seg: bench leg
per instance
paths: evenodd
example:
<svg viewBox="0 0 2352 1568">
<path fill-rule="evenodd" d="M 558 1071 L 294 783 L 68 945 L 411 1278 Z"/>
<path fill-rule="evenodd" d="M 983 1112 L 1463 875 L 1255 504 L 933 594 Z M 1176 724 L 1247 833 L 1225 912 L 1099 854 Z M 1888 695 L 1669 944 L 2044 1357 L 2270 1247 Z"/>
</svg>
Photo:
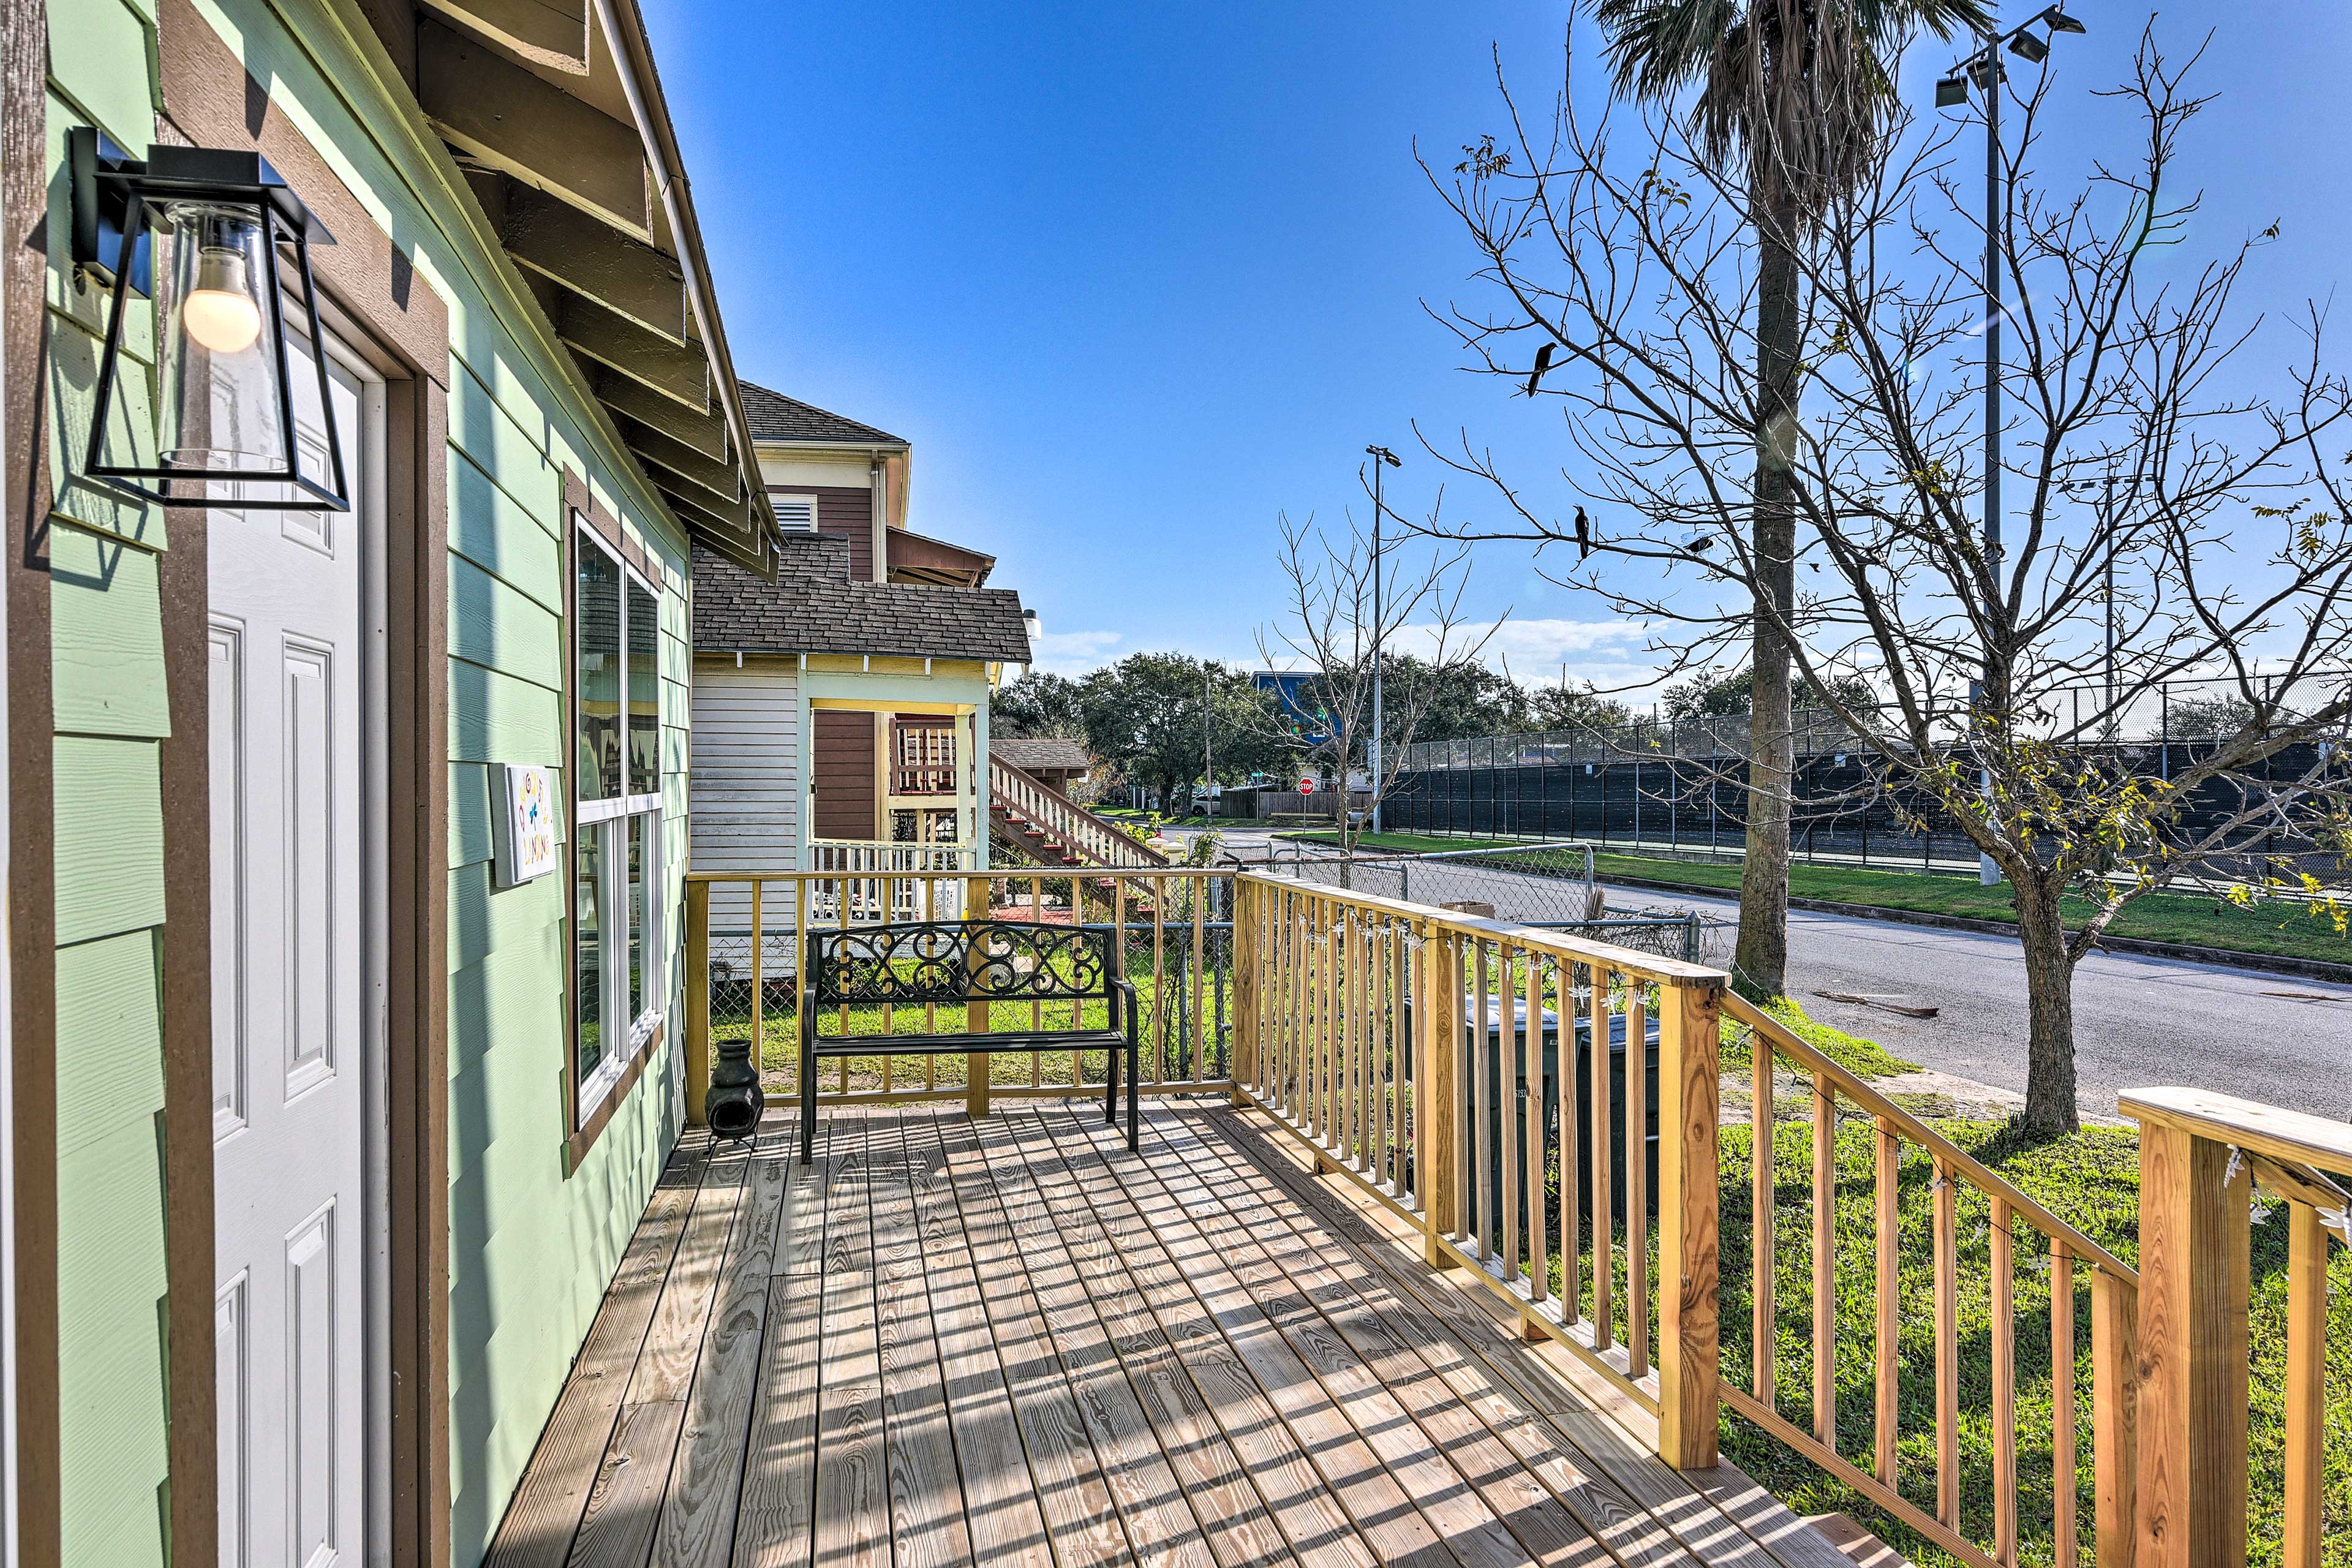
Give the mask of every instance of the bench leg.
<svg viewBox="0 0 2352 1568">
<path fill-rule="evenodd" d="M 1129 1070 L 1128 1085 L 1128 1146 L 1130 1152 L 1138 1152 L 1139 1147 L 1139 1053 L 1137 1045 L 1129 1043 Z"/>
<path fill-rule="evenodd" d="M 1113 1047 L 1107 1051 L 1106 1123 L 1116 1125 L 1119 1077 L 1119 1048 Z"/>
<path fill-rule="evenodd" d="M 812 1163 L 815 1114 L 814 1054 L 804 1047 L 802 1052 L 799 1089 L 801 1132 L 801 1164 L 805 1167 Z"/>
</svg>

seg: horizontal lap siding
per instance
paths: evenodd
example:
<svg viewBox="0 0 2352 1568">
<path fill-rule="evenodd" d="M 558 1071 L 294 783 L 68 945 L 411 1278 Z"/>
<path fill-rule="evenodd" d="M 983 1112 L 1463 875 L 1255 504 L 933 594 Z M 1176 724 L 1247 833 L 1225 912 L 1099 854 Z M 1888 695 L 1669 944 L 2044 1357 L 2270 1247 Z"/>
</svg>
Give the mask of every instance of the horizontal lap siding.
<svg viewBox="0 0 2352 1568">
<path fill-rule="evenodd" d="M 164 1097 L 158 945 L 164 910 L 159 742 L 170 731 L 158 587 L 164 516 L 71 479 L 94 417 L 95 379 L 104 328 L 101 289 L 76 288 L 68 257 L 66 181 L 52 177 L 47 243 L 49 471 L 47 476 L 55 772 L 23 787 L 53 791 L 55 816 L 59 1505 L 65 1561 L 129 1568 L 163 1568 L 169 1474 L 163 1306 L 165 1297 L 164 1184 L 156 1125 Z M 152 22 L 138 5 L 86 0 L 52 16 L 46 120 L 50 168 L 59 165 L 68 128 L 93 122 L 123 145 L 142 148 L 155 138 L 147 68 Z M 153 339 L 143 308 L 125 320 L 122 407 L 142 412 Z M 110 438 L 152 453 L 152 426 L 119 416 Z"/>
<path fill-rule="evenodd" d="M 450 1006 L 453 1539 L 460 1568 L 478 1563 L 532 1448 L 678 1126 L 677 1080 L 667 1059 L 658 1059 L 573 1172 L 563 1147 L 572 1125 L 563 1089 L 571 961 L 568 911 L 569 824 L 564 870 L 515 888 L 499 886 L 490 861 L 502 764 L 571 765 L 562 617 L 570 604 L 562 560 L 569 522 L 562 505 L 562 468 L 583 467 L 517 399 L 530 395 L 499 370 L 462 361 L 453 366 L 450 437 Z M 622 508 L 625 527 L 665 563 L 662 677 L 665 767 L 682 770 L 688 715 L 674 632 L 683 616 L 682 552 Z M 681 972 L 684 779 L 667 781 L 664 845 L 670 973 Z"/>
</svg>

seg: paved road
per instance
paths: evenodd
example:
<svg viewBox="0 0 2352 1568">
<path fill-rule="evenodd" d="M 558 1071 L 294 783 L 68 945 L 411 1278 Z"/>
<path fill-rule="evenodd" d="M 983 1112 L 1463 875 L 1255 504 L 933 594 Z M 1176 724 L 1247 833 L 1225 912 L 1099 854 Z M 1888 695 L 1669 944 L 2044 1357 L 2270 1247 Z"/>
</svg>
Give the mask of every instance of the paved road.
<svg viewBox="0 0 2352 1568">
<path fill-rule="evenodd" d="M 2264 973 L 2096 952 L 2078 966 L 2075 987 L 2079 1101 L 2085 1113 L 2112 1117 L 2120 1089 L 2154 1084 L 2194 1086 L 2340 1120 L 2352 1120 L 2352 987 Z M 2026 1085 L 2026 994 L 2021 950 L 2013 938 L 1798 911 L 1790 914 L 1791 987 L 1812 1016 L 1878 1041 L 1898 1056 L 1971 1079 L 2021 1092 Z M 1612 888 L 1612 906 L 1692 909 L 1736 919 L 1734 900 Z M 1813 994 L 1817 989 L 1861 993 L 1941 1009 L 1936 1019 L 1913 1019 L 1860 1005 L 1832 1002 Z"/>
<path fill-rule="evenodd" d="M 2157 1083 L 2202 1088 L 2336 1119 L 2352 1120 L 2352 987 L 2255 972 L 2103 952 L 2091 954 L 2077 969 L 2074 987 L 2079 1104 L 2087 1114 L 2113 1116 L 2119 1090 Z M 1813 1017 L 1874 1039 L 1901 1057 L 1971 1079 L 2022 1092 L 2026 1078 L 2026 987 L 2021 948 L 2011 938 L 1793 910 L 1790 916 L 1791 989 Z M 1635 889 L 1612 889 L 1612 902 L 1631 907 L 1698 907 L 1736 919 L 1736 903 Z M 1935 1019 L 1914 1019 L 1860 1005 L 1827 1001 L 1816 990 L 1860 993 L 1941 1010 Z"/>
</svg>

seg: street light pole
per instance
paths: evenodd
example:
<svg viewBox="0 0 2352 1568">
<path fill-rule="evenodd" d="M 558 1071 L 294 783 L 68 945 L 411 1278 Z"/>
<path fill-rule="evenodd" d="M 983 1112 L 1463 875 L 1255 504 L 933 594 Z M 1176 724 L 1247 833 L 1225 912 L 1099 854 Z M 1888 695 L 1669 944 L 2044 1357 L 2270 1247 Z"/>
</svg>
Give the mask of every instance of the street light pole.
<svg viewBox="0 0 2352 1568">
<path fill-rule="evenodd" d="M 1213 774 L 1212 726 L 1213 722 L 1212 665 L 1204 659 L 1203 664 L 1203 747 L 1204 754 L 1203 784 L 1206 792 L 1205 816 L 1213 820 L 1216 814 L 1217 792 Z"/>
<path fill-rule="evenodd" d="M 2000 238 L 2004 231 L 2000 131 L 2003 48 L 2035 65 L 2048 58 L 2050 39 L 2061 33 L 2084 33 L 2084 26 L 2054 4 L 2004 35 L 1986 34 L 1983 47 L 1937 83 L 1937 108 L 1965 105 L 1971 79 L 1985 95 L 1986 155 L 1985 256 L 1984 260 L 1985 363 L 1984 494 L 1982 525 L 1988 571 L 1997 598 L 2000 593 L 2000 396 L 2001 340 Z M 1979 702 L 1991 697 L 1996 653 L 1989 645 L 1976 694 Z M 1979 853 L 1979 882 L 1990 887 L 2002 880 L 1997 865 L 1990 854 Z M 1990 810 L 1991 784 L 1989 766 L 1980 769 L 1980 788 Z M 2046 36 L 2033 33 L 2035 27 L 2046 27 Z"/>
<path fill-rule="evenodd" d="M 1372 798 L 1370 829 L 1376 835 L 1381 831 L 1381 767 L 1383 731 L 1383 648 L 1384 612 L 1382 587 L 1383 468 L 1401 467 L 1401 461 L 1388 447 L 1369 444 L 1365 450 L 1372 459 L 1375 513 L 1372 543 L 1373 603 L 1374 624 L 1372 640 L 1373 678 L 1372 686 L 1372 725 L 1369 756 Z M 1346 758 L 1342 757 L 1339 808 L 1343 820 L 1346 813 Z"/>
</svg>

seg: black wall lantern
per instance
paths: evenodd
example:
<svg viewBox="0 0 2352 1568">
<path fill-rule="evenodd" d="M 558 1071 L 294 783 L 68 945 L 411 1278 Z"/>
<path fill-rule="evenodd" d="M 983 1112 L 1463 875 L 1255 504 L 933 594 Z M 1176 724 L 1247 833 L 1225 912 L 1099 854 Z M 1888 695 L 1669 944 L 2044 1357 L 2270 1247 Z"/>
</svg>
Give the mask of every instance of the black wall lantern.
<svg viewBox="0 0 2352 1568">
<path fill-rule="evenodd" d="M 84 475 L 130 495 L 174 506 L 271 510 L 350 510 L 349 490 L 332 409 L 309 247 L 334 238 L 257 153 L 155 144 L 144 161 L 132 159 L 93 128 L 69 132 L 74 261 L 110 283 L 112 298 Z M 133 293 L 155 299 L 157 449 L 153 465 L 108 460 L 107 437 L 121 383 L 121 337 L 128 297 Z M 283 304 L 285 283 L 297 278 L 325 433 L 325 484 L 303 473 Z"/>
</svg>

